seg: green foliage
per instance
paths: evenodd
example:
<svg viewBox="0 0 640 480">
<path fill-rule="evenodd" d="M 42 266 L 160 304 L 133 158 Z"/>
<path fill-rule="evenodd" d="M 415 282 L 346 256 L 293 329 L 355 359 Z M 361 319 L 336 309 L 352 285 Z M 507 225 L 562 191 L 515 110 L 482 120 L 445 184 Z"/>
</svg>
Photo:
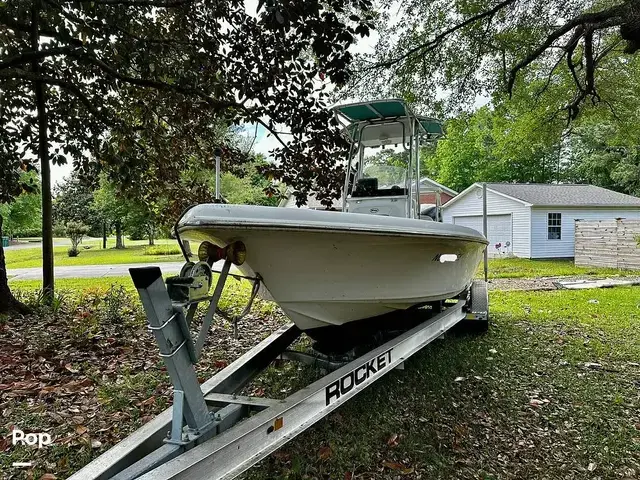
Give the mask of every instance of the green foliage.
<svg viewBox="0 0 640 480">
<path fill-rule="evenodd" d="M 327 128 L 332 116 L 325 108 L 328 92 L 317 92 L 315 81 L 320 75 L 337 85 L 344 85 L 348 77 L 349 47 L 370 31 L 369 0 L 262 4 L 253 12 L 237 2 L 101 2 L 64 5 L 27 0 L 4 3 L 0 13 L 0 25 L 12 34 L 3 37 L 5 46 L 0 61 L 3 72 L 0 83 L 4 101 L 0 116 L 4 128 L 0 129 L 0 156 L 3 166 L 0 182 L 0 201 L 6 201 L 19 193 L 18 171 L 34 164 L 23 150 L 38 154 L 32 126 L 36 124 L 32 81 L 36 78 L 42 82 L 48 120 L 52 162 L 60 164 L 73 159 L 84 175 L 93 176 L 97 161 L 134 196 L 142 197 L 176 182 L 188 157 L 197 152 L 210 152 L 209 146 L 220 126 L 258 121 L 270 128 L 275 124 L 289 127 L 294 142 L 279 151 L 286 158 L 299 164 L 306 177 L 313 173 L 312 167 L 327 166 L 341 141 L 336 127 Z M 243 156 L 226 145 L 225 161 L 240 164 Z M 43 53 L 34 56 L 31 45 L 34 41 Z"/>
<path fill-rule="evenodd" d="M 181 254 L 180 248 L 176 245 L 168 245 L 164 244 L 160 245 L 149 246 L 145 247 L 144 252 L 145 255 L 150 255 L 154 256 L 163 255 L 177 255 Z"/>
<path fill-rule="evenodd" d="M 636 133 L 635 139 L 630 139 L 620 134 L 620 127 L 615 123 L 607 121 L 594 122 L 593 120 L 577 127 L 571 136 L 571 154 L 570 163 L 567 167 L 567 176 L 576 182 L 594 184 L 632 195 L 640 196 L 640 133 Z"/>
<path fill-rule="evenodd" d="M 93 236 L 101 236 L 103 218 L 100 212 L 95 209 L 93 203 L 93 189 L 91 185 L 79 177 L 79 175 L 74 171 L 54 188 L 54 198 L 52 207 L 53 219 L 54 224 L 60 225 L 64 225 L 68 222 L 79 222 L 89 226 Z"/>
<path fill-rule="evenodd" d="M 524 107 L 527 103 L 513 101 L 504 103 L 494 108 L 486 106 L 471 114 L 465 113 L 447 122 L 447 136 L 438 142 L 436 150 L 426 162 L 429 170 L 433 172 L 437 181 L 455 190 L 461 191 L 476 181 L 494 181 L 547 183 L 558 179 L 558 166 L 560 162 L 560 151 L 563 129 L 561 122 L 548 120 L 543 111 Z"/>
<path fill-rule="evenodd" d="M 452 3 L 447 0 L 409 0 L 398 5 L 392 2 L 382 2 L 375 22 L 379 37 L 374 52 L 359 55 L 352 88 L 345 91 L 346 96 L 354 97 L 354 90 L 364 97 L 399 96 L 413 103 L 422 104 L 438 114 L 467 110 L 481 97 L 493 97 L 494 101 L 519 90 L 522 82 L 539 84 L 535 96 L 551 107 L 549 113 L 562 113 L 563 119 L 575 119 L 580 108 L 603 101 L 616 104 L 621 97 L 607 85 L 610 78 L 631 77 L 629 55 L 638 51 L 637 27 L 640 15 L 636 0 L 608 2 L 569 0 L 521 0 L 456 2 Z"/>
<path fill-rule="evenodd" d="M 237 204 L 260 205 L 265 205 L 276 206 L 278 201 L 276 196 L 269 197 L 265 194 L 264 189 L 260 182 L 256 184 L 250 176 L 246 176 L 242 178 L 225 171 L 221 176 L 221 192 L 224 198 L 230 203 Z"/>
<path fill-rule="evenodd" d="M 69 257 L 75 257 L 79 255 L 78 246 L 82 241 L 83 237 L 89 232 L 89 227 L 79 222 L 71 221 L 66 223 L 66 235 L 70 238 L 72 245 L 68 252 Z"/>
<path fill-rule="evenodd" d="M 3 229 L 3 234 L 14 237 L 41 236 L 42 223 L 41 204 L 41 199 L 38 193 L 23 192 L 13 199 L 11 203 L 0 204 L 0 214 L 4 218 Z M 35 188 L 39 188 L 39 180 L 34 173 L 30 173 L 21 175 L 22 181 L 29 182 L 33 182 Z"/>
</svg>

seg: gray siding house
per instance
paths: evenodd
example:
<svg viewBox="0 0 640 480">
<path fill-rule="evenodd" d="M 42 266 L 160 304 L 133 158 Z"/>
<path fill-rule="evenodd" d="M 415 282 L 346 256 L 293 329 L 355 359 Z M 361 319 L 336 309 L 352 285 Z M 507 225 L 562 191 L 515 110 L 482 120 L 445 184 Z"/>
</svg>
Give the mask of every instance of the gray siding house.
<svg viewBox="0 0 640 480">
<path fill-rule="evenodd" d="M 640 219 L 640 198 L 634 197 L 591 185 L 555 184 L 517 184 L 487 183 L 487 201 L 489 254 L 493 256 L 510 254 L 521 258 L 566 258 L 574 256 L 574 233 L 576 220 L 611 220 L 617 218 Z M 444 222 L 467 226 L 482 232 L 482 184 L 475 183 L 442 207 Z"/>
</svg>

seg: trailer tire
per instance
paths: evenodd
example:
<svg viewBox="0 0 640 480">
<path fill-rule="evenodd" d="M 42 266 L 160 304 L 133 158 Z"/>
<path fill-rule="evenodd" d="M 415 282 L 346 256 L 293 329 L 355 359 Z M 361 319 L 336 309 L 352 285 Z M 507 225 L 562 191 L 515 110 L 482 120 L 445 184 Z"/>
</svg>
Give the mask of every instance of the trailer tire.
<svg viewBox="0 0 640 480">
<path fill-rule="evenodd" d="M 487 283 L 481 280 L 475 280 L 465 292 L 467 304 L 465 308 L 467 312 L 467 318 L 461 321 L 459 324 L 460 329 L 465 332 L 478 334 L 487 332 L 489 329 L 490 318 L 489 313 L 489 307 Z"/>
</svg>

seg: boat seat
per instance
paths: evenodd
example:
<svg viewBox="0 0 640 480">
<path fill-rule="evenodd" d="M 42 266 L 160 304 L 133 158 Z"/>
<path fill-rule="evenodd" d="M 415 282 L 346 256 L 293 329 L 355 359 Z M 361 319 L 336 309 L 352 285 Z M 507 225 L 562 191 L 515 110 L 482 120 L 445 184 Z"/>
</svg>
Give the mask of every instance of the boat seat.
<svg viewBox="0 0 640 480">
<path fill-rule="evenodd" d="M 407 195 L 408 193 L 407 188 L 397 187 L 378 189 L 378 178 L 363 178 L 358 180 L 351 196 L 354 197 L 371 197 L 388 196 Z"/>
<path fill-rule="evenodd" d="M 363 178 L 357 180 L 352 196 L 355 197 L 368 197 L 375 196 L 375 193 L 378 189 L 378 178 Z"/>
</svg>

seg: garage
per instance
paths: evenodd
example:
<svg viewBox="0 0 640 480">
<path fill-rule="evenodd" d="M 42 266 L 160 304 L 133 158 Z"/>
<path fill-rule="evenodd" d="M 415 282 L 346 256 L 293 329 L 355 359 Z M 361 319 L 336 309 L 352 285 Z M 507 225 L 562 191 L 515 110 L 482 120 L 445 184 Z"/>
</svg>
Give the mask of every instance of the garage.
<svg viewBox="0 0 640 480">
<path fill-rule="evenodd" d="M 512 218 L 511 214 L 503 214 L 501 215 L 488 215 L 487 220 L 489 247 L 488 251 L 490 256 L 501 254 L 512 253 Z M 475 229 L 481 233 L 483 230 L 483 217 L 480 215 L 476 216 L 455 216 L 453 219 L 455 224 Z M 496 248 L 496 244 L 500 244 L 500 249 Z"/>
</svg>

